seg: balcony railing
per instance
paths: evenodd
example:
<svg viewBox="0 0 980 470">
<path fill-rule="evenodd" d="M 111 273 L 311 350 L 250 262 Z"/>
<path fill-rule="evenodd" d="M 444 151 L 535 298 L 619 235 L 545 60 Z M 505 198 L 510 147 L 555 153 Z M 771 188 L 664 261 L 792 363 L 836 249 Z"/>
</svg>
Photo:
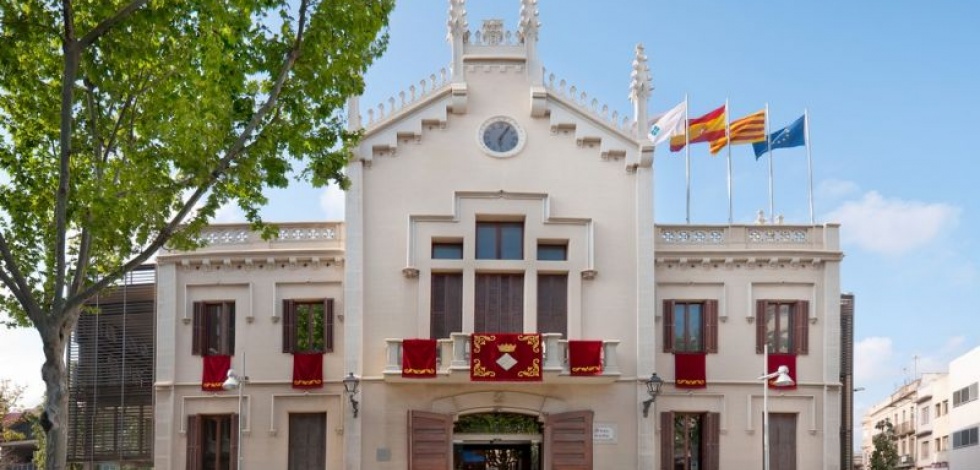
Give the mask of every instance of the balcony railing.
<svg viewBox="0 0 980 470">
<path fill-rule="evenodd" d="M 912 422 L 907 421 L 898 424 L 895 428 L 895 433 L 899 436 L 904 436 L 915 432 L 915 428 Z"/>
<path fill-rule="evenodd" d="M 543 345 L 543 368 L 544 381 L 560 381 L 567 377 L 576 381 L 602 379 L 613 380 L 621 375 L 617 359 L 618 340 L 603 340 L 602 374 L 594 377 L 571 377 L 568 359 L 568 340 L 562 338 L 560 333 L 541 333 Z M 451 333 L 450 338 L 437 340 L 437 377 L 455 382 L 459 380 L 468 380 L 470 372 L 470 333 Z M 384 373 L 388 380 L 400 378 L 402 373 L 402 338 L 388 338 L 386 342 L 386 362 Z"/>
</svg>

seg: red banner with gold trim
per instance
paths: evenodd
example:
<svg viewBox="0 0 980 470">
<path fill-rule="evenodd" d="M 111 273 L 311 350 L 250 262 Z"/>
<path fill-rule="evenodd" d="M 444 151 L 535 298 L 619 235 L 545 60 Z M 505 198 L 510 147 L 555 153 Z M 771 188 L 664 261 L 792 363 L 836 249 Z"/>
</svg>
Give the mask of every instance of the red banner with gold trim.
<svg viewBox="0 0 980 470">
<path fill-rule="evenodd" d="M 675 387 L 685 389 L 697 389 L 706 388 L 706 353 L 675 353 Z"/>
<path fill-rule="evenodd" d="M 575 376 L 593 376 L 602 374 L 602 341 L 594 340 L 568 340 L 568 350 L 570 375 Z"/>
<path fill-rule="evenodd" d="M 292 387 L 298 389 L 311 389 L 323 387 L 323 353 L 293 353 L 293 372 Z"/>
<path fill-rule="evenodd" d="M 223 382 L 227 379 L 227 375 L 231 362 L 231 356 L 227 355 L 209 355 L 203 357 L 202 391 L 223 391 Z"/>
<path fill-rule="evenodd" d="M 767 374 L 769 373 L 776 372 L 780 366 L 787 366 L 789 370 L 789 377 L 794 380 L 794 384 L 790 386 L 778 386 L 780 387 L 774 386 L 775 378 L 769 380 L 769 387 L 773 389 L 796 389 L 796 354 L 773 353 L 769 353 L 768 358 L 768 365 Z"/>
<path fill-rule="evenodd" d="M 472 381 L 542 381 L 542 347 L 540 334 L 484 333 L 476 333 L 471 335 L 471 363 L 470 376 Z"/>
<path fill-rule="evenodd" d="M 437 351 L 437 342 L 433 339 L 404 339 L 402 343 L 402 377 L 409 378 L 429 378 L 436 377 Z"/>
</svg>

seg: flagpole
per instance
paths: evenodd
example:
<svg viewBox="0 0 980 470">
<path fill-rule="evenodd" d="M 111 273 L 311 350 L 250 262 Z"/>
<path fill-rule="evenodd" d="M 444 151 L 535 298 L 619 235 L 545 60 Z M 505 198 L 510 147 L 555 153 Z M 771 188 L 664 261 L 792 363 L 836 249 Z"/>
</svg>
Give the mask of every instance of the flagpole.
<svg viewBox="0 0 980 470">
<path fill-rule="evenodd" d="M 685 93 L 685 113 L 684 120 L 686 173 L 686 222 L 689 226 L 691 222 L 690 212 L 691 200 L 691 164 L 690 159 L 689 110 L 688 96 Z"/>
<path fill-rule="evenodd" d="M 728 168 L 727 172 L 729 217 L 728 218 L 729 225 L 733 225 L 733 199 L 732 195 L 733 191 L 732 172 L 731 144 L 730 115 L 729 101 L 726 97 L 725 109 L 726 123 L 727 153 L 727 164 Z"/>
<path fill-rule="evenodd" d="M 772 148 L 772 144 L 769 131 L 769 110 L 768 103 L 766 103 L 766 136 L 767 148 L 769 155 L 769 172 L 768 181 L 769 201 L 770 223 L 774 223 L 775 219 L 774 210 L 773 169 L 773 156 L 774 152 Z"/>
<path fill-rule="evenodd" d="M 813 190 L 812 163 L 810 146 L 809 125 L 808 110 L 805 107 L 804 112 L 804 136 L 807 156 L 808 174 L 808 197 L 810 220 L 811 225 L 815 224 L 814 215 Z"/>
</svg>

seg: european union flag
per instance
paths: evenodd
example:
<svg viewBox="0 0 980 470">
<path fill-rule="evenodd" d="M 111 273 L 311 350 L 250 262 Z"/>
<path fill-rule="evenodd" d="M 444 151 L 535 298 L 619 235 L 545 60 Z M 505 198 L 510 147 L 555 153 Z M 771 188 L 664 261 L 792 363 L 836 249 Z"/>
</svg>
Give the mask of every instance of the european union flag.
<svg viewBox="0 0 980 470">
<path fill-rule="evenodd" d="M 757 159 L 772 149 L 802 146 L 806 144 L 805 139 L 805 120 L 806 116 L 804 115 L 785 128 L 770 134 L 768 140 L 768 146 L 766 141 L 753 143 L 753 148 Z"/>
</svg>

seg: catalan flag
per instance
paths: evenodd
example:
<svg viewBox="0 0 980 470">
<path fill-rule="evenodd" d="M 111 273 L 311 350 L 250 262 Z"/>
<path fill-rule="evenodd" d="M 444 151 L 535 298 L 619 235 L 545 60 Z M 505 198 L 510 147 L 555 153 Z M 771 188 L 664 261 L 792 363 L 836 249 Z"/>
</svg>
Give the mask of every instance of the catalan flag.
<svg viewBox="0 0 980 470">
<path fill-rule="evenodd" d="M 718 139 L 711 142 L 710 151 L 713 154 L 717 153 L 726 145 L 746 144 L 750 143 L 761 142 L 766 139 L 765 132 L 765 109 L 733 121 L 729 125 L 729 130 L 730 136 L 722 136 Z"/>
<path fill-rule="evenodd" d="M 689 139 L 683 134 L 672 137 L 670 143 L 670 151 L 676 152 L 684 148 L 686 142 L 692 143 L 707 142 L 711 142 L 718 139 L 726 134 L 726 106 L 724 105 L 700 117 L 688 120 L 688 129 Z"/>
</svg>

